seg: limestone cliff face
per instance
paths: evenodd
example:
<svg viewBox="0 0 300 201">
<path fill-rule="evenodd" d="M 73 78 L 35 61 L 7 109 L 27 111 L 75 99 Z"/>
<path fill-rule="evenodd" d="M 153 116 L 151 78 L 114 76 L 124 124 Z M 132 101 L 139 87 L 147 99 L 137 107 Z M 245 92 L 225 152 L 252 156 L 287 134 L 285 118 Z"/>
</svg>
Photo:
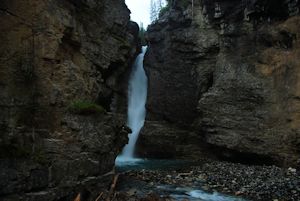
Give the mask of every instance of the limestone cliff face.
<svg viewBox="0 0 300 201">
<path fill-rule="evenodd" d="M 91 193 L 91 200 L 100 189 L 106 187 L 111 178 L 111 174 L 105 174 L 112 170 L 115 158 L 127 140 L 127 131 L 122 128 L 124 121 L 121 117 L 109 112 L 120 110 L 126 106 L 122 105 L 126 97 L 122 87 L 131 62 L 138 51 L 138 26 L 134 23 L 129 21 L 129 11 L 123 0 L 86 1 L 51 0 L 40 1 L 36 0 L 2 0 L 0 4 L 0 104 L 1 111 L 0 118 L 0 200 L 71 200 L 73 196 L 83 190 Z M 75 101 L 83 101 L 99 104 L 107 110 L 108 114 L 77 115 L 69 112 L 70 104 Z"/>
<path fill-rule="evenodd" d="M 204 152 L 211 152 L 217 156 L 252 163 L 256 162 L 295 165 L 300 156 L 299 143 L 300 139 L 299 114 L 300 106 L 299 98 L 300 68 L 299 39 L 300 31 L 299 5 L 298 1 L 236 1 L 232 0 L 220 1 L 195 0 L 191 1 L 174 1 L 169 11 L 150 27 L 148 31 L 149 51 L 146 56 L 146 67 L 149 78 L 149 94 L 147 107 L 149 111 L 148 120 L 167 121 L 173 127 L 185 128 L 191 135 L 185 133 L 185 142 L 180 140 L 180 144 L 193 145 L 193 147 L 208 146 Z M 139 142 L 146 145 L 152 132 L 145 130 Z M 195 131 L 199 143 L 195 145 Z M 144 153 L 152 148 L 145 146 Z M 194 154 L 199 156 L 204 153 L 200 151 Z M 179 146 L 172 145 L 175 151 Z M 166 138 L 171 135 L 160 134 Z M 179 131 L 178 136 L 183 132 Z"/>
</svg>

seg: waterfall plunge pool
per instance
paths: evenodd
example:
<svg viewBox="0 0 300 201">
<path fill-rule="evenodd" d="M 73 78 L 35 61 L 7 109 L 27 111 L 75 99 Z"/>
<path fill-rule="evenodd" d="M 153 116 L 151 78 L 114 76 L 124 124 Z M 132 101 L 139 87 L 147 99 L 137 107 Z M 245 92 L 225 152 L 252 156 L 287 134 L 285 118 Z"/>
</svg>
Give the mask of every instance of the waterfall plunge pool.
<svg viewBox="0 0 300 201">
<path fill-rule="evenodd" d="M 184 169 L 185 167 L 189 167 L 198 164 L 198 162 L 187 161 L 183 160 L 169 160 L 141 159 L 139 158 L 125 159 L 122 157 L 117 157 L 116 162 L 116 168 L 119 172 L 123 172 L 131 170 L 165 170 Z"/>
</svg>

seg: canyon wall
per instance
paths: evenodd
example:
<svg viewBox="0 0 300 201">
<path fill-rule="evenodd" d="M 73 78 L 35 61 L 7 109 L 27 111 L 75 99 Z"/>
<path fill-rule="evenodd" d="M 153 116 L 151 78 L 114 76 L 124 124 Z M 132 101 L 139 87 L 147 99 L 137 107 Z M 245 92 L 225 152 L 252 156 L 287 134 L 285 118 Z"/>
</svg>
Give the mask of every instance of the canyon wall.
<svg viewBox="0 0 300 201">
<path fill-rule="evenodd" d="M 126 83 L 129 67 L 139 50 L 138 31 L 138 24 L 129 21 L 130 12 L 126 6 L 124 0 L 105 0 L 101 1 L 87 0 L 23 0 L 1 0 L 0 5 L 0 104 L 1 111 L 0 116 L 0 200 L 6 201 L 25 200 L 31 201 L 40 200 L 71 200 L 80 192 L 89 196 L 89 200 L 95 200 L 98 193 L 109 187 L 112 177 L 115 158 L 127 141 L 128 130 L 124 125 L 125 120 L 122 115 L 117 115 L 114 111 L 123 111 L 126 106 Z"/>
<path fill-rule="evenodd" d="M 153 135 L 162 146 L 168 147 L 168 157 L 199 158 L 209 154 L 219 158 L 248 163 L 276 164 L 281 165 L 297 165 L 300 155 L 300 49 L 300 30 L 299 1 L 235 0 L 213 1 L 199 0 L 189 1 L 181 0 L 179 1 L 169 1 L 169 8 L 148 28 L 147 39 L 150 46 L 146 56 L 145 66 L 149 79 L 149 90 L 147 107 L 148 111 L 147 121 L 139 141 L 139 154 L 146 157 L 148 153 L 153 157 L 161 154 L 159 150 L 151 154 L 153 144 Z M 155 132 L 155 127 L 160 129 L 169 132 Z M 191 155 L 186 154 L 189 150 L 193 150 Z"/>
</svg>

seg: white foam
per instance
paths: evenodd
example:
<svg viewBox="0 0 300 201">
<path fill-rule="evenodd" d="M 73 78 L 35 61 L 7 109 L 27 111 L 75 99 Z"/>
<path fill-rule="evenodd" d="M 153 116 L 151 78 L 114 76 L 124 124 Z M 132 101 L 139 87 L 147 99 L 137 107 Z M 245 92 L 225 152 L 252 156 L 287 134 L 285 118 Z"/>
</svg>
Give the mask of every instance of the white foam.
<svg viewBox="0 0 300 201">
<path fill-rule="evenodd" d="M 139 163 L 144 161 L 144 159 L 134 158 L 122 156 L 118 156 L 115 161 L 115 164 L 118 166 L 122 166 L 135 165 Z"/>
<path fill-rule="evenodd" d="M 220 194 L 216 192 L 210 193 L 205 192 L 201 190 L 193 190 L 188 193 L 188 195 L 194 198 L 198 198 L 207 201 L 242 201 L 242 199 L 229 196 L 227 196 Z"/>
</svg>

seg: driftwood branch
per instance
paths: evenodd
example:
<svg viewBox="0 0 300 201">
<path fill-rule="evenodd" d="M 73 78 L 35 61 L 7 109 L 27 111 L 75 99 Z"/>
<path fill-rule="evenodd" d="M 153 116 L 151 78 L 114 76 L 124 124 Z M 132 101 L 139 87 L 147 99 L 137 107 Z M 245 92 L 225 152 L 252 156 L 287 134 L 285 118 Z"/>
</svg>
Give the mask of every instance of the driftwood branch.
<svg viewBox="0 0 300 201">
<path fill-rule="evenodd" d="M 79 193 L 74 200 L 75 201 L 80 201 L 81 200 L 80 197 L 81 197 L 80 193 Z"/>
<path fill-rule="evenodd" d="M 116 175 L 115 175 L 112 183 L 111 186 L 108 196 L 106 199 L 106 201 L 111 201 L 111 198 L 115 190 L 116 186 L 119 176 L 119 174 L 118 174 Z"/>
<path fill-rule="evenodd" d="M 99 201 L 103 194 L 103 192 L 101 192 L 98 197 L 97 197 L 95 201 Z"/>
<path fill-rule="evenodd" d="M 115 192 L 113 197 L 112 200 L 113 201 L 115 200 L 117 193 Z"/>
</svg>

